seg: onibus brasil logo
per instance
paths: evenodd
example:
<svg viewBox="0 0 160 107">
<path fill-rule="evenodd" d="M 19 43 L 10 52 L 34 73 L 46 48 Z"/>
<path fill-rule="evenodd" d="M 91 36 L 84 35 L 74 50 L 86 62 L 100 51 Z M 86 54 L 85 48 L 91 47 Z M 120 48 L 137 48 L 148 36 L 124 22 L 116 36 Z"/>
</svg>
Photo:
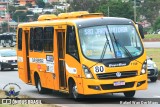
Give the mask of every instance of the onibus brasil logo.
<svg viewBox="0 0 160 107">
<path fill-rule="evenodd" d="M 7 98 L 18 98 L 19 92 L 20 94 L 21 87 L 15 83 L 10 83 L 6 85 L 5 85 L 3 89 L 5 92 L 6 97 L 7 95 Z"/>
</svg>

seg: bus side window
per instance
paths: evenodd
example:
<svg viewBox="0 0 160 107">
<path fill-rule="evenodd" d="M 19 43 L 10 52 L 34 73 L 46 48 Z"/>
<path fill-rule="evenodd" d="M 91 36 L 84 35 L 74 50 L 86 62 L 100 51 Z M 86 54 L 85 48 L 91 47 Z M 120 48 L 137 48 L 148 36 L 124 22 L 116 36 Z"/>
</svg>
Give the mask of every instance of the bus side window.
<svg viewBox="0 0 160 107">
<path fill-rule="evenodd" d="M 18 33 L 18 50 L 22 50 L 22 28 L 19 28 Z"/>
<path fill-rule="evenodd" d="M 34 42 L 34 29 L 32 27 L 30 30 L 30 51 L 33 51 L 34 46 L 33 48 Z"/>
<path fill-rule="evenodd" d="M 44 51 L 47 52 L 53 52 L 53 37 L 54 31 L 53 27 L 45 27 L 44 30 Z"/>
<path fill-rule="evenodd" d="M 72 26 L 67 26 L 67 31 L 66 44 L 66 53 L 74 57 L 78 60 L 79 60 L 78 50 L 76 37 L 75 28 Z"/>
<path fill-rule="evenodd" d="M 43 49 L 43 28 L 41 27 L 37 27 L 39 28 L 35 28 L 34 31 L 34 51 L 42 51 Z"/>
</svg>

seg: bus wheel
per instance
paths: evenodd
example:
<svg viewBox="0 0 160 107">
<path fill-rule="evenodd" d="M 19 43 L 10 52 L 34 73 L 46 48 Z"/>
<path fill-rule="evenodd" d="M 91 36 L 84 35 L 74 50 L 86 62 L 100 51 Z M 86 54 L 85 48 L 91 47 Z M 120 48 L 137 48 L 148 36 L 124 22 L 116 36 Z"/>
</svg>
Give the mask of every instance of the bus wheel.
<svg viewBox="0 0 160 107">
<path fill-rule="evenodd" d="M 43 88 L 41 84 L 40 78 L 37 78 L 36 86 L 39 93 L 42 94 L 46 93 L 46 88 Z"/>
<path fill-rule="evenodd" d="M 4 70 L 3 69 L 0 63 L 0 71 Z"/>
<path fill-rule="evenodd" d="M 129 92 L 124 92 L 125 97 L 129 97 L 130 98 L 134 97 L 135 93 L 135 91 L 127 91 Z"/>
<path fill-rule="evenodd" d="M 70 82 L 69 85 L 69 91 L 70 97 L 76 99 L 74 100 L 79 100 L 77 99 L 82 98 L 82 95 L 79 94 L 77 88 L 76 84 L 74 83 L 76 82 Z"/>
</svg>

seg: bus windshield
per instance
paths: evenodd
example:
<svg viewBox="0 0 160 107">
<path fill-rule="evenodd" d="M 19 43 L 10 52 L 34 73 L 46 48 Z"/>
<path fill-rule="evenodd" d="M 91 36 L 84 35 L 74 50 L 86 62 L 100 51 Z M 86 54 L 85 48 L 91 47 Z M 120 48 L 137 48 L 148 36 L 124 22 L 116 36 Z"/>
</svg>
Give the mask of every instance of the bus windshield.
<svg viewBox="0 0 160 107">
<path fill-rule="evenodd" d="M 89 59 L 100 59 L 104 49 L 105 47 L 106 49 L 103 58 L 104 59 L 110 59 L 121 58 L 136 57 L 142 54 L 143 50 L 141 42 L 137 32 L 136 31 L 135 27 L 132 25 L 107 25 L 105 26 L 98 26 L 83 28 L 79 29 L 79 36 L 83 55 Z M 107 40 L 107 43 L 106 48 L 105 46 Z"/>
</svg>

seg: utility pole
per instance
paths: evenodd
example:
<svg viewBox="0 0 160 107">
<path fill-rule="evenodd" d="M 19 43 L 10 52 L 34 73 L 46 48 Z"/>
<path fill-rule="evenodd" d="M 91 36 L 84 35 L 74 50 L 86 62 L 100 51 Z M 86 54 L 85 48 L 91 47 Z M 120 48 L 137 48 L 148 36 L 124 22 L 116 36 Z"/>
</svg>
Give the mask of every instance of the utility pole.
<svg viewBox="0 0 160 107">
<path fill-rule="evenodd" d="M 136 16 L 137 18 L 136 13 L 136 0 L 134 0 L 134 22 L 136 22 Z"/>
<path fill-rule="evenodd" d="M 8 28 L 8 32 L 10 32 L 9 19 L 10 15 L 9 17 L 8 6 L 9 0 L 7 0 L 7 16 L 6 14 L 7 18 Z"/>
<path fill-rule="evenodd" d="M 110 11 L 109 5 L 108 7 L 108 16 L 106 17 L 109 17 Z"/>
</svg>

